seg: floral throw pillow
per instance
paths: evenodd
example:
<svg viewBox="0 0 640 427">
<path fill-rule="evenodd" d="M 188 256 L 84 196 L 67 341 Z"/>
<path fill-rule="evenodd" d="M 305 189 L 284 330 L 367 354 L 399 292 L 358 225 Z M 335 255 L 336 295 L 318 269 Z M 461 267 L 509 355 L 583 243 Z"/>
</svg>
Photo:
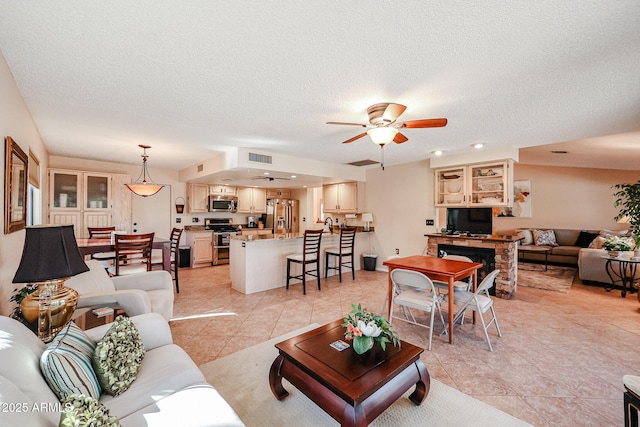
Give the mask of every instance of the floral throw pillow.
<svg viewBox="0 0 640 427">
<path fill-rule="evenodd" d="M 61 401 L 63 410 L 59 424 L 59 427 L 94 426 L 115 427 L 120 427 L 120 424 L 116 418 L 110 415 L 108 408 L 94 398 L 88 396 L 72 394 Z"/>
<path fill-rule="evenodd" d="M 535 245 L 542 246 L 557 246 L 556 238 L 555 234 L 553 230 L 542 230 L 534 229 L 533 234 Z"/>
<path fill-rule="evenodd" d="M 104 392 L 116 396 L 126 391 L 136 378 L 141 362 L 144 357 L 144 349 L 142 341 L 134 324 L 128 317 L 118 316 L 114 321 L 110 329 L 96 346 L 93 356 L 93 366 L 101 386 Z"/>
</svg>

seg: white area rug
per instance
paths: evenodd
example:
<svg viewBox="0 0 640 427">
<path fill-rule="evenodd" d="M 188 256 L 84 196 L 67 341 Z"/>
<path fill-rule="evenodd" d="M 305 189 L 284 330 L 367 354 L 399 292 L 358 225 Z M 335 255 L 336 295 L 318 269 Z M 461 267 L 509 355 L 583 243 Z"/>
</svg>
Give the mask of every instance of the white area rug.
<svg viewBox="0 0 640 427">
<path fill-rule="evenodd" d="M 540 289 L 553 291 L 563 293 L 568 293 L 570 289 L 578 268 L 549 265 L 546 272 L 544 264 L 522 263 L 518 263 L 518 286 L 530 287 Z"/>
<path fill-rule="evenodd" d="M 213 361 L 200 367 L 208 382 L 212 384 L 235 410 L 247 426 L 327 426 L 339 424 L 287 381 L 283 379 L 283 385 L 290 395 L 280 402 L 271 393 L 268 379 L 269 369 L 278 352 L 274 344 L 319 326 L 315 324 Z M 528 426 L 528 424 L 478 400 L 468 396 L 432 378 L 430 391 L 424 402 L 419 407 L 406 398 L 414 390 L 412 388 L 374 421 L 371 426 L 476 426 Z"/>
</svg>

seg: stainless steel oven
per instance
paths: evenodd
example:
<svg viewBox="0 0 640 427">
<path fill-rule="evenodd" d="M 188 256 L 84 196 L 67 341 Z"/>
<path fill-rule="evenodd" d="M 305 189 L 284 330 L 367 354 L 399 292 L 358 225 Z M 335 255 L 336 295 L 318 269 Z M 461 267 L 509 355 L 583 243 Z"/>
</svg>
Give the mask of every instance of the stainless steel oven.
<svg viewBox="0 0 640 427">
<path fill-rule="evenodd" d="M 212 230 L 213 234 L 212 245 L 212 265 L 228 264 L 230 257 L 230 237 L 237 235 L 236 228 L 232 226 L 232 220 L 229 218 L 205 218 L 205 229 Z"/>
</svg>

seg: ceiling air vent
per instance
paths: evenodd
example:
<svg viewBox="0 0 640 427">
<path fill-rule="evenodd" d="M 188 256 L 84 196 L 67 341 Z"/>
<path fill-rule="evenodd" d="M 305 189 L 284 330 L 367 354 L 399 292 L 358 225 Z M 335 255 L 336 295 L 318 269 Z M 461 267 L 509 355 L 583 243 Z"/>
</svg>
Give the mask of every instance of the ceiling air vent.
<svg viewBox="0 0 640 427">
<path fill-rule="evenodd" d="M 197 165 L 197 172 L 203 172 L 204 169 L 203 164 L 199 164 L 201 165 Z"/>
<path fill-rule="evenodd" d="M 249 152 L 249 161 L 262 163 L 271 164 L 272 164 L 272 156 L 268 155 L 265 155 Z"/>
<path fill-rule="evenodd" d="M 353 166 L 358 166 L 358 167 L 371 165 L 375 164 L 379 164 L 380 162 L 372 160 L 360 160 L 362 161 L 357 161 L 349 163 L 346 163 Z"/>
</svg>

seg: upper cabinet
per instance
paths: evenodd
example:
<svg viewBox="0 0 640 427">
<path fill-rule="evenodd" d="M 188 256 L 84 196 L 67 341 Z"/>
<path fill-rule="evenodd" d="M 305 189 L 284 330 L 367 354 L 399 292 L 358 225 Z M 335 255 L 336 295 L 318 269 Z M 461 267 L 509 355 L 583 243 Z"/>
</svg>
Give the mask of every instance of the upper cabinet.
<svg viewBox="0 0 640 427">
<path fill-rule="evenodd" d="M 237 213 L 266 213 L 266 204 L 267 200 L 266 189 L 262 188 L 242 187 L 237 187 L 238 204 Z"/>
<path fill-rule="evenodd" d="M 323 212 L 328 213 L 357 213 L 358 197 L 357 182 L 349 182 L 347 183 L 331 184 L 323 186 Z"/>
<path fill-rule="evenodd" d="M 207 213 L 208 211 L 209 184 L 199 184 L 189 183 L 187 186 L 187 205 L 189 213 Z"/>
<path fill-rule="evenodd" d="M 209 193 L 210 195 L 221 196 L 235 196 L 237 192 L 236 187 L 229 186 L 225 185 L 210 185 L 209 188 Z"/>
<path fill-rule="evenodd" d="M 114 199 L 113 188 L 113 182 L 121 183 L 130 181 L 129 175 L 112 174 L 73 170 L 49 169 L 49 224 L 74 225 L 76 237 L 88 237 L 87 227 L 102 227 L 115 226 L 119 229 L 129 230 L 131 222 L 130 191 L 123 191 L 124 185 L 116 191 L 118 197 Z M 114 211 L 117 215 L 114 220 Z"/>
<path fill-rule="evenodd" d="M 435 170 L 435 197 L 436 206 L 511 206 L 513 202 L 512 198 L 513 190 L 513 162 L 509 160 L 482 164 L 461 166 Z"/>
<path fill-rule="evenodd" d="M 274 199 L 278 198 L 289 199 L 291 198 L 291 193 L 290 189 L 267 189 L 266 192 L 267 199 Z"/>
</svg>

